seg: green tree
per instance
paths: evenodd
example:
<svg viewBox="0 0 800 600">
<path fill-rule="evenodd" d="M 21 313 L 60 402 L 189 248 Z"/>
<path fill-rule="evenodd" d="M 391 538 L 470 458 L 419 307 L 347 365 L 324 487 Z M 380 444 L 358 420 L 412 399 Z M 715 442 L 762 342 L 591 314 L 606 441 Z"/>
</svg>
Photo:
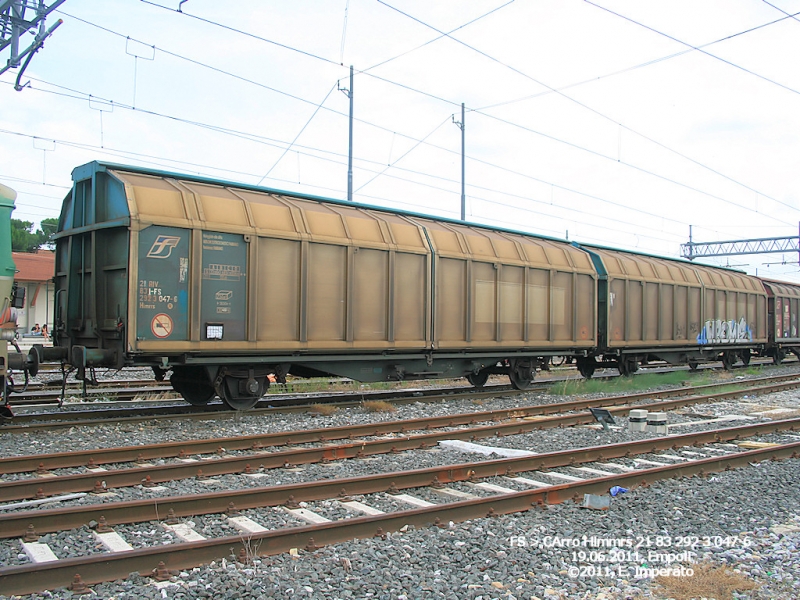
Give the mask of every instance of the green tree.
<svg viewBox="0 0 800 600">
<path fill-rule="evenodd" d="M 42 236 L 43 240 L 42 244 L 49 249 L 54 249 L 54 245 L 53 236 L 57 233 L 59 218 L 46 218 L 41 221 L 41 228 L 39 232 Z"/>
<path fill-rule="evenodd" d="M 52 248 L 52 238 L 56 231 L 58 219 L 52 218 L 42 220 L 42 228 L 34 231 L 33 223 L 11 218 L 12 250 L 18 252 L 33 252 L 44 245 Z"/>
</svg>

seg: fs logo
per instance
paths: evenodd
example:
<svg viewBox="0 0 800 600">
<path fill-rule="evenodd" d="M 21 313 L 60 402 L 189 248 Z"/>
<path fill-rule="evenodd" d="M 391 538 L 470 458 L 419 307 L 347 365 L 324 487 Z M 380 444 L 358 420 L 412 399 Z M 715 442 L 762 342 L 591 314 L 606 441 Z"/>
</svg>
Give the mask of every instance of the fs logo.
<svg viewBox="0 0 800 600">
<path fill-rule="evenodd" d="M 172 251 L 178 244 L 181 238 L 176 236 L 159 235 L 154 242 L 147 255 L 147 258 L 154 258 L 165 259 L 169 257 Z"/>
</svg>

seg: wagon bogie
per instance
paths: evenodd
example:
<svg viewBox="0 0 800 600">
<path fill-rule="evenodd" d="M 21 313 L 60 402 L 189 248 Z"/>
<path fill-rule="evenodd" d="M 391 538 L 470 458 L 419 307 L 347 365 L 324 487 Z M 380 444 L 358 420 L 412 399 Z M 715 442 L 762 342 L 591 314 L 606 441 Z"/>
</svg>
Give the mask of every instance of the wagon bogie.
<svg viewBox="0 0 800 600">
<path fill-rule="evenodd" d="M 576 365 L 579 372 L 584 378 L 591 379 L 594 373 L 599 366 L 598 362 L 596 361 L 595 357 L 591 356 L 586 357 L 580 356 L 576 358 Z"/>
<path fill-rule="evenodd" d="M 636 356 L 626 355 L 621 355 L 617 361 L 617 368 L 621 376 L 627 377 L 631 376 L 638 371 L 639 367 L 640 358 Z"/>
<path fill-rule="evenodd" d="M 509 361 L 508 370 L 509 377 L 512 387 L 519 390 L 526 390 L 531 388 L 536 374 L 536 366 L 537 362 L 533 359 L 528 358 L 526 359 L 513 359 Z"/>
</svg>

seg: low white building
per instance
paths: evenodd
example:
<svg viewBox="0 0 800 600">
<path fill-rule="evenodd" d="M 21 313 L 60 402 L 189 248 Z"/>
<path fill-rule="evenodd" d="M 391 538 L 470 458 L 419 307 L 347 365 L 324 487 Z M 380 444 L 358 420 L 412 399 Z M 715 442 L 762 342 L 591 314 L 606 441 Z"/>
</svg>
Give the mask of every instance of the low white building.
<svg viewBox="0 0 800 600">
<path fill-rule="evenodd" d="M 55 259 L 54 252 L 47 250 L 40 250 L 35 253 L 12 252 L 12 256 L 17 270 L 15 278 L 19 286 L 24 287 L 26 291 L 24 309 L 17 309 L 17 330 L 20 336 L 30 333 L 31 329 L 37 324 L 42 325 L 46 324 L 52 332 L 54 307 L 54 277 Z"/>
</svg>

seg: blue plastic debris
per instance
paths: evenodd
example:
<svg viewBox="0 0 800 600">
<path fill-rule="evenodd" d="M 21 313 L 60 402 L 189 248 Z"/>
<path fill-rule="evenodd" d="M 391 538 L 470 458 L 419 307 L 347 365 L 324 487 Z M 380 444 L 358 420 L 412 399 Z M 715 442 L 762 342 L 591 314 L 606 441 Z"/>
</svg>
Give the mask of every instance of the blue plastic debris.
<svg viewBox="0 0 800 600">
<path fill-rule="evenodd" d="M 610 493 L 612 497 L 615 497 L 619 494 L 628 492 L 629 490 L 620 486 L 614 486 L 610 488 L 609 493 Z"/>
</svg>

